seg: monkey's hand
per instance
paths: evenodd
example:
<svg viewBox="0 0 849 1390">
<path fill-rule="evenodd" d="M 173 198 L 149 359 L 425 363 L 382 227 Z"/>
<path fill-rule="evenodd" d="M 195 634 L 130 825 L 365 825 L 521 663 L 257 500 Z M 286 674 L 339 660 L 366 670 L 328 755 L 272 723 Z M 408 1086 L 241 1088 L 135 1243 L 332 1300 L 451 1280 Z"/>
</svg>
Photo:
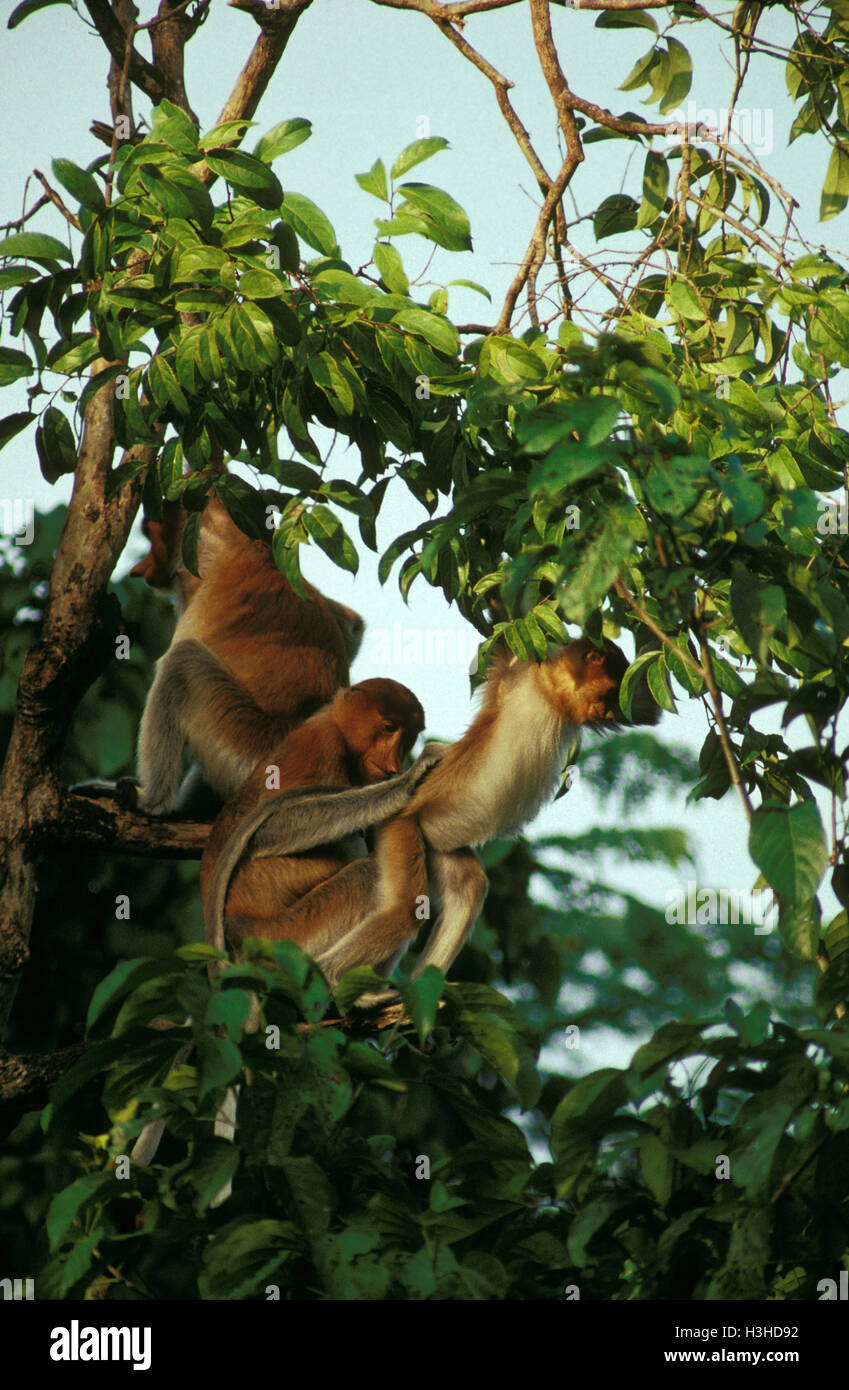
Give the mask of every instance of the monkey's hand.
<svg viewBox="0 0 849 1390">
<path fill-rule="evenodd" d="M 442 758 L 451 746 L 449 743 L 439 742 L 428 742 L 419 756 L 407 771 L 402 775 L 402 779 L 408 779 L 408 784 L 411 789 L 417 786 L 427 774 Z"/>
</svg>

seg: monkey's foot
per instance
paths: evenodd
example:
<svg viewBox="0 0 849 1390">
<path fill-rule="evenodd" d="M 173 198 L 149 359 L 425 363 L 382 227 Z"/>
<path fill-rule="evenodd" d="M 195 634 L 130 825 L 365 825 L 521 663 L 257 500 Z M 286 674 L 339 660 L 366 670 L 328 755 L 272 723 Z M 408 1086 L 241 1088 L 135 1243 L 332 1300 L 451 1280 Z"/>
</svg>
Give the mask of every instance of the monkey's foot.
<svg viewBox="0 0 849 1390">
<path fill-rule="evenodd" d="M 375 991 L 362 994 L 354 1001 L 353 1008 L 360 1009 L 372 1009 L 402 1002 L 400 995 L 396 990 L 391 990 Z"/>
<path fill-rule="evenodd" d="M 137 779 L 129 777 L 123 777 L 114 782 L 99 780 L 92 780 L 74 784 L 69 789 L 71 793 L 92 798 L 116 798 L 125 810 L 137 810 L 137 795 L 138 783 Z"/>
</svg>

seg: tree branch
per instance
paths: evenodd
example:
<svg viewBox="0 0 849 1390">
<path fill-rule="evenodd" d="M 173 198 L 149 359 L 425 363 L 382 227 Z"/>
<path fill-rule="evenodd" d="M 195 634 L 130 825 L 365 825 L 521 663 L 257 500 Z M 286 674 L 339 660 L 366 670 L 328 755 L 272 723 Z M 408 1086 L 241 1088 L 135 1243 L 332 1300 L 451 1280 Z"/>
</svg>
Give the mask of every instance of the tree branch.
<svg viewBox="0 0 849 1390">
<path fill-rule="evenodd" d="M 50 836 L 53 843 L 83 844 L 92 847 L 141 857 L 169 859 L 200 858 L 206 845 L 211 827 L 210 823 L 178 820 L 159 820 L 128 810 L 116 796 L 92 797 L 70 791 L 63 796 L 50 827 Z"/>
<path fill-rule="evenodd" d="M 127 38 L 127 33 L 113 11 L 108 0 L 83 0 L 95 27 L 119 70 L 123 68 Z M 160 101 L 164 93 L 162 75 L 153 65 L 132 49 L 129 71 L 130 80 L 156 104 Z"/>
<path fill-rule="evenodd" d="M 50 201 L 76 230 L 81 230 L 81 225 L 77 216 L 70 211 L 64 203 L 61 197 L 48 183 L 44 174 L 39 169 L 34 169 L 34 174 L 44 188 L 46 199 Z"/>
<path fill-rule="evenodd" d="M 41 1107 L 47 1102 L 50 1087 L 96 1044 L 90 1041 L 82 1041 L 57 1051 L 37 1054 L 16 1054 L 0 1052 L 0 1100 L 3 1106 L 4 1129 L 13 1117 Z"/>
</svg>

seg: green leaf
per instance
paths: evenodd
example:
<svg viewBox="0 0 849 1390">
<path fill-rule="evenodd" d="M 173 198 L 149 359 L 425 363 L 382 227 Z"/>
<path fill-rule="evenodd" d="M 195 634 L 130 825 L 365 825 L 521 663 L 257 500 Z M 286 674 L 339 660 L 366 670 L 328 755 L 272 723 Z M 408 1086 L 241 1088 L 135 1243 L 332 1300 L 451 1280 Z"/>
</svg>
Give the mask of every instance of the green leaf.
<svg viewBox="0 0 849 1390">
<path fill-rule="evenodd" d="M 597 240 L 631 230 L 636 226 L 637 214 L 637 205 L 634 199 L 624 194 L 614 194 L 604 199 L 593 215 L 593 230 Z"/>
<path fill-rule="evenodd" d="M 77 461 L 77 446 L 71 426 L 61 411 L 57 407 L 49 406 L 44 414 L 42 422 L 36 429 L 35 443 L 42 474 L 48 483 L 54 483 L 60 476 L 73 472 Z"/>
<path fill-rule="evenodd" d="M 580 559 L 561 597 L 561 605 L 567 619 L 583 625 L 591 612 L 597 607 L 615 580 L 634 545 L 631 523 L 633 509 L 630 503 L 618 502 L 607 509 L 602 523 L 582 552 Z"/>
<path fill-rule="evenodd" d="M 162 142 L 175 151 L 192 159 L 196 160 L 199 156 L 197 123 L 182 109 L 164 97 L 159 104 L 153 108 L 152 119 L 152 139 Z"/>
<path fill-rule="evenodd" d="M 511 338 L 492 336 L 484 341 L 478 361 L 478 368 L 481 375 L 491 374 L 503 385 L 509 387 L 541 383 L 545 378 L 545 366 L 538 354 L 526 345 Z"/>
<path fill-rule="evenodd" d="M 753 859 L 774 891 L 797 905 L 812 899 L 828 863 L 828 852 L 818 810 L 814 801 L 805 801 L 789 806 L 779 803 L 766 803 L 754 811 L 749 838 L 749 851 Z"/>
<path fill-rule="evenodd" d="M 604 11 L 596 18 L 595 28 L 624 28 L 641 27 L 657 32 L 657 24 L 651 15 L 637 11 L 628 12 Z"/>
<path fill-rule="evenodd" d="M 815 959 L 822 926 L 818 900 L 814 898 L 799 904 L 781 903 L 779 923 L 781 939 L 785 946 L 800 959 L 810 961 Z"/>
<path fill-rule="evenodd" d="M 668 73 L 671 77 L 660 105 L 660 114 L 666 114 L 676 109 L 688 94 L 692 83 L 692 61 L 688 51 L 677 39 L 667 36 L 665 40 L 668 50 Z"/>
<path fill-rule="evenodd" d="M 101 1192 L 106 1193 L 110 1187 L 114 1187 L 114 1175 L 109 1169 L 87 1174 L 77 1179 L 52 1199 L 46 1217 L 45 1228 L 51 1250 L 56 1250 L 68 1233 L 75 1219 L 88 1202 Z"/>
<path fill-rule="evenodd" d="M 0 386 L 6 386 L 19 379 L 30 375 L 34 369 L 34 365 L 27 353 L 17 349 L 0 347 Z"/>
<path fill-rule="evenodd" d="M 466 279 L 461 278 L 452 280 L 447 282 L 447 287 L 458 286 L 470 289 L 480 294 L 491 302 L 492 297 L 489 291 L 483 286 L 476 282 Z"/>
<path fill-rule="evenodd" d="M 268 270 L 251 267 L 244 271 L 240 277 L 238 289 L 240 294 L 249 299 L 267 299 L 282 295 L 287 287 L 279 276 Z"/>
<path fill-rule="evenodd" d="M 325 292 L 327 297 L 346 304 L 363 305 L 381 302 L 383 297 L 374 287 L 365 283 L 349 272 L 335 268 L 321 269 L 315 276 L 314 282 L 316 289 Z"/>
<path fill-rule="evenodd" d="M 664 210 L 669 184 L 669 168 L 666 158 L 650 149 L 646 155 L 643 178 L 643 196 L 636 224 L 637 230 L 651 225 Z"/>
<path fill-rule="evenodd" d="M 7 22 L 7 28 L 11 30 L 15 28 L 32 14 L 50 5 L 59 4 L 71 4 L 71 0 L 23 0 L 13 11 Z"/>
<path fill-rule="evenodd" d="M 746 472 L 737 459 L 729 463 L 727 474 L 721 480 L 722 493 L 730 503 L 734 521 L 737 526 L 745 526 L 762 515 L 766 504 L 763 490 L 755 478 Z"/>
<path fill-rule="evenodd" d="M 658 705 L 662 708 L 672 713 L 676 713 L 676 708 L 669 684 L 668 676 L 663 661 L 661 653 L 657 653 L 654 661 L 647 664 L 647 680 L 649 691 Z"/>
<path fill-rule="evenodd" d="M 646 499 L 653 509 L 660 513 L 672 516 L 683 516 L 694 506 L 710 481 L 711 469 L 707 459 L 683 455 L 659 460 L 651 465 L 643 484 Z"/>
<path fill-rule="evenodd" d="M 190 413 L 188 401 L 172 367 L 168 361 L 158 354 L 151 362 L 148 368 L 148 383 L 153 399 L 161 409 L 172 403 L 182 415 Z"/>
<path fill-rule="evenodd" d="M 455 328 L 448 320 L 422 309 L 408 309 L 395 315 L 394 322 L 407 331 L 421 335 L 432 346 L 438 350 L 452 356 L 456 355 L 459 347 L 459 339 Z"/>
<path fill-rule="evenodd" d="M 360 966 L 345 972 L 340 983 L 334 991 L 334 1001 L 341 1013 L 348 1013 L 360 995 L 380 988 L 384 983 L 383 977 L 377 974 L 371 966 Z M 388 1068 L 390 1077 L 395 1075 L 392 1069 L 381 1054 L 362 1047 L 364 1051 Z M 354 1044 L 359 1047 L 364 1045 Z"/>
<path fill-rule="evenodd" d="M 143 186 L 167 216 L 195 220 L 203 227 L 211 226 L 214 210 L 209 194 L 199 180 L 186 169 L 172 163 L 165 167 L 152 163 L 143 163 L 139 170 L 139 177 Z"/>
<path fill-rule="evenodd" d="M 52 169 L 57 179 L 62 185 L 80 204 L 96 213 L 101 212 L 105 207 L 105 200 L 102 191 L 92 175 L 67 159 L 57 158 L 52 161 Z"/>
<path fill-rule="evenodd" d="M 181 313 L 210 313 L 221 308 L 222 298 L 219 291 L 211 288 L 195 287 L 177 292 L 174 302 L 176 309 Z"/>
<path fill-rule="evenodd" d="M 357 573 L 359 563 L 357 552 L 340 521 L 326 505 L 319 504 L 304 513 L 303 520 L 307 531 L 320 547 L 336 564 L 352 573 Z"/>
<path fill-rule="evenodd" d="M 229 1083 L 241 1074 L 241 1055 L 237 1046 L 228 1038 L 214 1036 L 205 1032 L 197 1037 L 195 1042 L 198 1077 L 198 1099 L 202 1100 L 214 1090 Z"/>
<path fill-rule="evenodd" d="M 552 1118 L 552 1147 L 557 1154 L 565 1140 L 571 1123 L 580 1118 L 598 1119 L 613 1115 L 617 1109 L 628 1102 L 626 1082 L 627 1073 L 619 1068 L 607 1067 L 586 1075 L 573 1084 L 563 1099 L 559 1103 Z"/>
<path fill-rule="evenodd" d="M 383 201 L 388 201 L 388 185 L 385 167 L 382 160 L 377 159 L 371 169 L 365 173 L 355 175 L 356 181 L 363 190 Z"/>
<path fill-rule="evenodd" d="M 409 169 L 422 162 L 441 150 L 449 148 L 449 141 L 441 137 L 425 137 L 417 140 L 408 145 L 397 157 L 393 163 L 391 170 L 391 177 L 393 181 L 403 176 Z"/>
<path fill-rule="evenodd" d="M 218 150 L 239 141 L 247 129 L 257 123 L 245 118 L 241 118 L 223 122 L 210 129 L 199 141 L 199 149 L 203 152 L 210 150 Z"/>
<path fill-rule="evenodd" d="M 49 264 L 57 259 L 72 264 L 73 258 L 67 247 L 55 237 L 44 233 L 20 232 L 9 236 L 0 242 L 0 257 L 30 259 Z"/>
<path fill-rule="evenodd" d="M 89 1033 L 108 1008 L 127 995 L 138 986 L 165 973 L 167 966 L 162 960 L 136 959 L 122 961 L 112 969 L 108 976 L 97 985 L 89 1005 L 86 1021 L 86 1032 Z"/>
<path fill-rule="evenodd" d="M 308 197 L 287 190 L 281 210 L 282 217 L 307 244 L 328 257 L 334 257 L 338 251 L 337 239 L 332 226 L 323 212 Z"/>
<path fill-rule="evenodd" d="M 820 208 L 820 221 L 830 220 L 844 210 L 849 200 L 849 153 L 836 145 L 832 150 L 822 190 Z"/>
<path fill-rule="evenodd" d="M 0 421 L 0 449 L 26 427 L 35 417 L 34 413 L 28 411 L 12 413 Z"/>
<path fill-rule="evenodd" d="M 445 981 L 443 972 L 432 965 L 426 967 L 418 979 L 401 982 L 400 993 L 411 1019 L 417 1030 L 420 1043 L 424 1045 L 434 1026 L 438 1004 L 443 992 Z"/>
<path fill-rule="evenodd" d="M 277 210 L 283 202 L 283 190 L 277 177 L 265 162 L 238 150 L 221 150 L 206 155 L 206 162 L 210 168 L 260 206 L 270 210 Z"/>
<path fill-rule="evenodd" d="M 662 1207 L 666 1206 L 670 1199 L 674 1190 L 676 1167 L 675 1158 L 668 1148 L 657 1135 L 649 1134 L 640 1141 L 638 1149 L 642 1177 L 658 1204 Z"/>
<path fill-rule="evenodd" d="M 220 248 L 198 244 L 194 244 L 181 249 L 175 254 L 171 278 L 173 283 L 191 282 L 205 274 L 213 275 L 218 280 L 222 272 L 231 263 L 229 258 Z"/>
<path fill-rule="evenodd" d="M 666 298 L 672 309 L 686 319 L 693 321 L 702 322 L 707 320 L 709 316 L 693 287 L 686 281 L 682 279 L 676 279 L 667 287 Z"/>
<path fill-rule="evenodd" d="M 373 260 L 383 280 L 390 292 L 407 295 L 409 289 L 409 282 L 405 273 L 401 256 L 397 249 L 389 243 L 377 241 L 373 253 Z"/>
<path fill-rule="evenodd" d="M 312 132 L 312 122 L 304 118 L 291 118 L 280 122 L 262 136 L 253 150 L 254 157 L 266 163 L 270 163 L 279 156 L 295 148 L 309 138 Z"/>
<path fill-rule="evenodd" d="M 0 268 L 0 290 L 10 287 L 17 287 L 28 283 L 32 280 L 39 278 L 39 271 L 33 267 L 22 265 L 10 265 Z"/>
<path fill-rule="evenodd" d="M 660 62 L 661 56 L 658 50 L 653 47 L 638 60 L 622 84 L 620 84 L 619 90 L 626 91 L 633 90 L 643 85 L 649 81 L 652 68 Z"/>
<path fill-rule="evenodd" d="M 560 499 L 563 492 L 585 477 L 602 468 L 608 468 L 612 460 L 609 449 L 602 447 L 590 447 L 585 444 L 566 440 L 554 446 L 544 460 L 533 465 L 529 481 L 529 491 L 531 496 L 543 493 L 550 497 Z"/>
<path fill-rule="evenodd" d="M 787 622 L 787 602 L 783 589 L 778 585 L 759 586 L 753 582 L 749 573 L 743 566 L 737 566 L 731 586 L 730 596 L 732 612 L 741 634 L 758 664 L 763 665 L 768 662 L 771 640 L 775 634 L 785 631 Z"/>
<path fill-rule="evenodd" d="M 353 414 L 355 403 L 353 390 L 330 352 L 323 352 L 315 356 L 310 357 L 307 364 L 310 374 L 318 387 L 324 392 L 334 410 L 345 416 Z"/>
<path fill-rule="evenodd" d="M 790 1066 L 785 1066 L 781 1083 L 752 1096 L 744 1105 L 736 1118 L 732 1166 L 735 1181 L 752 1195 L 767 1188 L 777 1148 L 783 1133 L 794 1112 L 810 1097 L 813 1069 L 805 1059 L 799 1059 Z"/>
<path fill-rule="evenodd" d="M 296 273 L 300 266 L 300 252 L 297 237 L 292 227 L 281 221 L 276 224 L 269 235 L 269 241 L 280 252 L 280 268 L 285 271 Z"/>
<path fill-rule="evenodd" d="M 621 682 L 619 692 L 619 701 L 622 711 L 628 719 L 632 718 L 631 704 L 636 691 L 640 685 L 647 668 L 657 662 L 660 653 L 649 651 L 637 657 L 633 663 L 629 666 Z M 667 685 L 664 698 L 672 699 Z M 668 703 L 665 708 L 671 708 Z M 675 708 L 673 702 L 671 709 Z"/>
<path fill-rule="evenodd" d="M 472 242 L 468 217 L 463 208 L 447 193 L 430 185 L 419 183 L 405 183 L 400 189 L 411 206 L 425 216 L 428 226 L 427 237 L 446 249 L 457 251 L 472 250 Z M 404 206 L 398 209 L 399 216 L 403 216 Z"/>
</svg>

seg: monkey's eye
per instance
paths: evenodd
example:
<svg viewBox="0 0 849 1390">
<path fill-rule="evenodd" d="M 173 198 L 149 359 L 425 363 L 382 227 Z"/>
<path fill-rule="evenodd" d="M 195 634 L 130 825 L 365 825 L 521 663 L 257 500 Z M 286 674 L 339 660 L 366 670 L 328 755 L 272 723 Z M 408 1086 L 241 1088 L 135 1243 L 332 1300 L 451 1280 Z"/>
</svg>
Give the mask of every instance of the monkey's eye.
<svg viewBox="0 0 849 1390">
<path fill-rule="evenodd" d="M 391 733 L 398 731 L 399 725 L 393 721 L 384 721 L 383 728 L 384 732 Z"/>
</svg>

